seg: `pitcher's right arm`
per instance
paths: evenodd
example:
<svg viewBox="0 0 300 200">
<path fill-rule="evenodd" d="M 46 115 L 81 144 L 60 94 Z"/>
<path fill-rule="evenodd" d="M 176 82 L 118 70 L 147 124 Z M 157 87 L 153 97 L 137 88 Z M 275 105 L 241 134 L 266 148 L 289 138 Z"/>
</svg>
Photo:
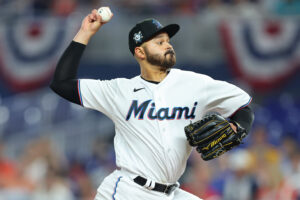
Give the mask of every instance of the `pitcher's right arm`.
<svg viewBox="0 0 300 200">
<path fill-rule="evenodd" d="M 101 22 L 101 17 L 95 8 L 92 12 L 83 19 L 81 27 L 71 43 L 64 52 L 60 58 L 56 67 L 53 79 L 49 87 L 56 93 L 62 97 L 72 102 L 80 105 L 81 103 L 80 98 L 78 94 L 78 85 L 77 72 L 81 58 L 86 46 L 94 34 L 101 28 L 103 24 L 108 22 Z"/>
</svg>

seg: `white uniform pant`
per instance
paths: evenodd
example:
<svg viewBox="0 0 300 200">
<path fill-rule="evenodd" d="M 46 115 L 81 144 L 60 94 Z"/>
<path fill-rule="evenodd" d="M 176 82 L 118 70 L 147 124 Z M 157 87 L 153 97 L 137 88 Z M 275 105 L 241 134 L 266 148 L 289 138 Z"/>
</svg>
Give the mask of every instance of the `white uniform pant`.
<svg viewBox="0 0 300 200">
<path fill-rule="evenodd" d="M 105 178 L 99 187 L 97 191 L 97 196 L 96 194 L 95 200 L 201 200 L 201 199 L 177 187 L 172 193 L 168 195 L 164 193 L 151 190 L 147 189 L 144 187 L 139 185 L 132 180 L 134 175 L 126 171 L 120 170 L 116 170 Z"/>
</svg>

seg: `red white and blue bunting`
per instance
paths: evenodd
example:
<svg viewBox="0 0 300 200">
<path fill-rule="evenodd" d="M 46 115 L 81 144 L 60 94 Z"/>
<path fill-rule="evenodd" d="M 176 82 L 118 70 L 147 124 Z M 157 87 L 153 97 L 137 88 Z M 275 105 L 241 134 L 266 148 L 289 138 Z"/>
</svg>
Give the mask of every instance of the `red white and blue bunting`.
<svg viewBox="0 0 300 200">
<path fill-rule="evenodd" d="M 258 19 L 244 20 L 233 19 L 222 22 L 220 30 L 222 40 L 228 60 L 236 76 L 249 84 L 253 88 L 262 91 L 268 90 L 280 85 L 295 73 L 300 64 L 300 23 L 296 20 L 264 20 L 257 18 Z"/>
<path fill-rule="evenodd" d="M 50 17 L 33 17 L 24 16 L 20 17 L 16 17 L 7 21 L 0 26 L 0 68 L 1 78 L 12 90 L 17 92 L 35 89 L 40 87 L 51 79 L 58 57 L 66 47 L 67 43 L 70 42 L 70 33 L 74 32 L 74 30 L 69 30 L 67 21 L 60 18 Z"/>
</svg>

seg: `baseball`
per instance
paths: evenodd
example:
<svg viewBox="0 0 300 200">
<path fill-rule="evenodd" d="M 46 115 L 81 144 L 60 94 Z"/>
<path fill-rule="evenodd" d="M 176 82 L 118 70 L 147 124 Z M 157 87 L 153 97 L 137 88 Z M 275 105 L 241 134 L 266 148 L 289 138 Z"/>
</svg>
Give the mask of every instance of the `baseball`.
<svg viewBox="0 0 300 200">
<path fill-rule="evenodd" d="M 111 19 L 112 15 L 112 13 L 109 7 L 100 7 L 98 10 L 98 14 L 101 16 L 102 22 L 107 22 Z"/>
</svg>

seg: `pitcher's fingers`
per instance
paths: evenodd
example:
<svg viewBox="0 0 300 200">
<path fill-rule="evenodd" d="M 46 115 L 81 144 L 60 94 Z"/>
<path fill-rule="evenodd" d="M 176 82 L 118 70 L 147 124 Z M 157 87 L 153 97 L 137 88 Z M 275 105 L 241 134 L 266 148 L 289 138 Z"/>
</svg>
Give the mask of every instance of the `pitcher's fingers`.
<svg viewBox="0 0 300 200">
<path fill-rule="evenodd" d="M 89 15 L 87 16 L 88 22 L 92 22 L 92 20 L 90 16 Z"/>
<path fill-rule="evenodd" d="M 97 15 L 99 14 L 93 12 L 92 14 L 91 12 L 91 16 L 94 21 L 98 20 L 97 19 Z"/>
<path fill-rule="evenodd" d="M 93 9 L 91 13 L 94 14 L 98 14 L 98 11 L 95 9 Z"/>
<path fill-rule="evenodd" d="M 100 15 L 98 14 L 96 14 L 96 20 L 101 23 L 102 19 Z"/>
</svg>

